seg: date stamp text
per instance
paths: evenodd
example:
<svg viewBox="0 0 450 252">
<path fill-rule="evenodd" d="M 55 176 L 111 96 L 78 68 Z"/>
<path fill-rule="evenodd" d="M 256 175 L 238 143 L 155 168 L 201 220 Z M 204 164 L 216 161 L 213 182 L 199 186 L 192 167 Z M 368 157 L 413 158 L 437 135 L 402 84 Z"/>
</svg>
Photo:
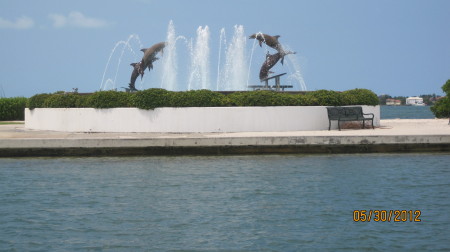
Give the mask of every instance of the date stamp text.
<svg viewBox="0 0 450 252">
<path fill-rule="evenodd" d="M 377 222 L 421 222 L 420 215 L 421 217 L 421 210 L 353 210 L 353 220 L 356 222 L 368 222 L 372 221 Z"/>
</svg>

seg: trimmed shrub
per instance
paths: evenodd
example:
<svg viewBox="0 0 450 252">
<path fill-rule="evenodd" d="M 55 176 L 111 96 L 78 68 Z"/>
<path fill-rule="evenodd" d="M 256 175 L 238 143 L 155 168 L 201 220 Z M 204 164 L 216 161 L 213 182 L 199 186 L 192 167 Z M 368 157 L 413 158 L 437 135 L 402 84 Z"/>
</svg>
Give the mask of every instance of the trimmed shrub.
<svg viewBox="0 0 450 252">
<path fill-rule="evenodd" d="M 302 94 L 294 94 L 264 90 L 235 92 L 228 95 L 213 91 L 207 90 L 195 90 L 180 92 L 174 92 L 163 89 L 154 88 L 131 93 L 112 91 L 101 91 L 88 95 L 81 95 L 77 93 L 66 93 L 60 92 L 53 94 L 39 94 L 34 96 L 29 99 L 27 105 L 30 109 L 43 107 L 56 108 L 86 107 L 101 108 L 134 107 L 144 109 L 154 109 L 160 107 L 211 107 L 234 106 L 331 106 L 354 105 L 378 105 L 378 97 L 372 91 L 365 89 L 356 89 L 340 92 L 325 90 L 321 90 L 309 92 Z"/>
<path fill-rule="evenodd" d="M 42 94 L 37 94 L 29 98 L 27 102 L 26 106 L 31 110 L 35 108 L 42 108 L 46 107 L 44 105 L 46 99 L 52 95 L 50 94 L 44 93 Z"/>
<path fill-rule="evenodd" d="M 170 106 L 171 96 L 172 92 L 162 89 L 152 88 L 154 89 L 149 89 L 141 91 L 139 91 L 134 94 L 133 101 L 135 107 L 142 109 L 154 109 L 160 107 L 168 107 L 169 104 Z"/>
<path fill-rule="evenodd" d="M 364 89 L 351 89 L 353 90 L 348 90 L 343 92 L 340 94 L 341 98 L 342 105 L 372 105 L 374 106 L 379 104 L 379 100 L 376 94 L 371 91 L 372 90 Z"/>
<path fill-rule="evenodd" d="M 84 100 L 80 100 L 78 105 L 81 107 L 104 108 L 133 107 L 132 93 L 113 91 L 99 91 L 87 96 Z"/>
<path fill-rule="evenodd" d="M 27 98 L 21 97 L 17 97 L 13 98 L 0 98 L 0 121 L 13 120 L 24 120 L 24 110 L 26 106 L 27 100 Z"/>
<path fill-rule="evenodd" d="M 48 108 L 76 108 L 79 103 L 78 101 L 80 96 L 78 93 L 55 93 L 46 98 L 43 105 Z"/>
<path fill-rule="evenodd" d="M 340 93 L 336 92 L 337 91 L 325 90 L 316 90 L 318 91 L 314 91 L 306 93 L 305 96 L 307 96 L 307 98 L 312 104 L 309 105 L 318 106 L 341 106 L 342 104 L 342 99 Z"/>
<path fill-rule="evenodd" d="M 292 95 L 275 92 L 271 91 L 259 90 L 258 91 L 244 92 L 236 92 L 229 95 L 228 96 L 232 105 L 237 106 L 290 106 L 296 102 L 296 99 Z"/>
<path fill-rule="evenodd" d="M 88 108 L 92 106 L 88 103 L 88 100 L 90 96 L 91 95 L 79 95 L 75 104 L 76 107 L 79 108 Z"/>
<path fill-rule="evenodd" d="M 191 90 L 184 92 L 171 92 L 170 97 L 170 101 L 169 105 L 172 107 L 215 107 L 228 106 L 230 102 L 229 101 L 226 96 L 220 93 L 208 90 Z"/>
<path fill-rule="evenodd" d="M 319 102 L 317 98 L 310 95 L 304 94 L 302 94 L 294 96 L 295 102 L 296 103 L 292 106 L 315 106 L 320 103 Z"/>
</svg>

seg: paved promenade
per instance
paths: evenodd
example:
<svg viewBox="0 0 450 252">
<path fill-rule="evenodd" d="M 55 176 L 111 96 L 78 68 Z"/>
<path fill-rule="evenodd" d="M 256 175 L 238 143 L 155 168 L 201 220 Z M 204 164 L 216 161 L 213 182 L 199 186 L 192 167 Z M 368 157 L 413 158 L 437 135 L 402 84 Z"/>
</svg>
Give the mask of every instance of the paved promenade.
<svg viewBox="0 0 450 252">
<path fill-rule="evenodd" d="M 381 152 L 426 152 L 443 151 L 450 152 L 450 126 L 447 119 L 396 119 L 394 120 L 381 120 L 381 127 L 374 129 L 349 129 L 326 131 L 257 132 L 227 133 L 75 133 L 33 130 L 25 129 L 23 124 L 12 124 L 0 125 L 0 157 L 51 156 L 109 156 L 132 155 L 213 155 L 236 154 L 268 154 L 291 153 L 358 153 Z"/>
</svg>

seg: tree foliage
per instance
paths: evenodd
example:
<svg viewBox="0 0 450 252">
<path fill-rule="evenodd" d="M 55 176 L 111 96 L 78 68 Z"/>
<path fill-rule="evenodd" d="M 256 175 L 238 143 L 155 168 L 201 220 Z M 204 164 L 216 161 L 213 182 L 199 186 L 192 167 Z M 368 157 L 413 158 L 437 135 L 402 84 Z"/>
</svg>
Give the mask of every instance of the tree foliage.
<svg viewBox="0 0 450 252">
<path fill-rule="evenodd" d="M 446 95 L 446 97 L 444 97 L 437 101 L 433 107 L 431 107 L 431 110 L 437 118 L 446 118 L 450 117 L 450 79 L 446 81 L 446 82 L 442 87 L 442 89 Z"/>
</svg>

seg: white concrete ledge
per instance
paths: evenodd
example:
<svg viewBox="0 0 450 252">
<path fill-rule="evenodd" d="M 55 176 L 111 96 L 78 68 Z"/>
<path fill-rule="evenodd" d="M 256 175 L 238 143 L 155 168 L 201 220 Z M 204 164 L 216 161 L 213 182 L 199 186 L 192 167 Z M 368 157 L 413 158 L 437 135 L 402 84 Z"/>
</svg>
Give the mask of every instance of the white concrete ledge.
<svg viewBox="0 0 450 252">
<path fill-rule="evenodd" d="M 32 110 L 25 109 L 25 128 L 37 130 L 48 130 L 66 132 L 151 132 L 174 133 L 241 132 L 271 132 L 294 131 L 328 130 L 328 119 L 326 107 L 322 106 L 275 106 L 273 107 L 199 107 L 177 108 L 158 108 L 154 110 L 145 110 L 134 108 L 95 109 L 91 108 L 36 108 Z M 375 114 L 374 125 L 380 126 L 380 106 L 362 106 L 364 113 L 371 113 Z M 333 121 L 331 129 L 337 129 L 337 122 Z"/>
</svg>

